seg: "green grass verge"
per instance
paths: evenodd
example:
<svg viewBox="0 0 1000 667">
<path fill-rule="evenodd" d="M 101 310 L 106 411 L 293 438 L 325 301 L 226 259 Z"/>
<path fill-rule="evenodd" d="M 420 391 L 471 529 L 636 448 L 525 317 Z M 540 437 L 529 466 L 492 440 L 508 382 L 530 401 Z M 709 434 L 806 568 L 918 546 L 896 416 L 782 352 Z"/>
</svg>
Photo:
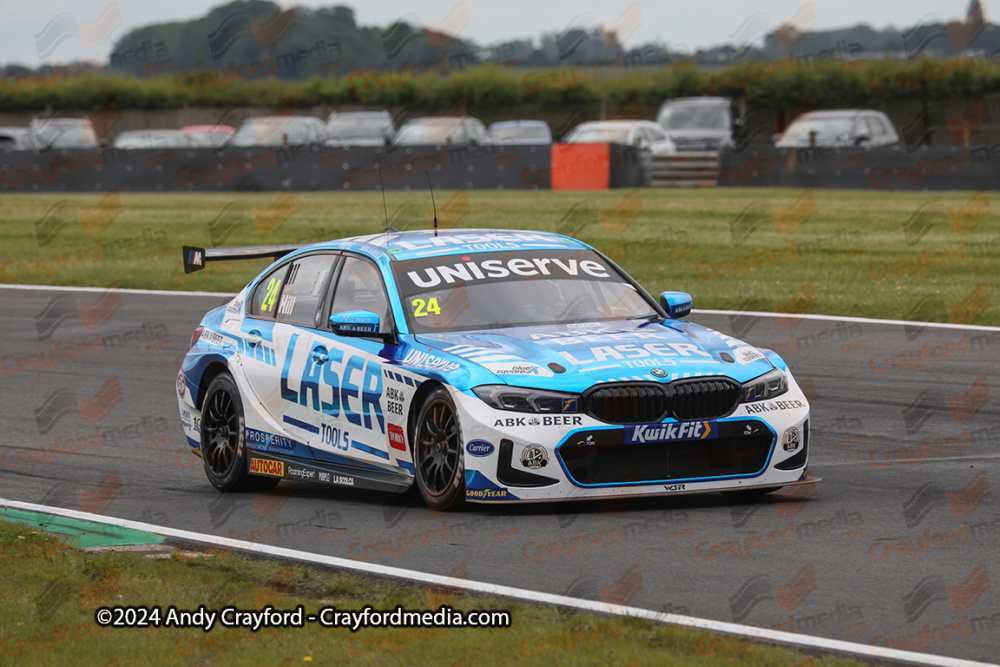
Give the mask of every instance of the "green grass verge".
<svg viewBox="0 0 1000 667">
<path fill-rule="evenodd" d="M 629 199 L 625 191 L 582 192 L 523 192 L 465 191 L 436 193 L 442 226 L 487 227 L 564 231 L 604 249 L 654 294 L 669 289 L 691 292 L 697 308 L 775 310 L 961 323 L 1000 324 L 1000 311 L 989 302 L 996 298 L 1000 268 L 1000 232 L 985 193 L 905 193 L 828 190 L 802 192 L 789 189 L 714 188 L 710 189 L 646 189 Z M 237 291 L 267 263 L 220 264 L 187 277 L 180 268 L 181 244 L 212 246 L 212 224 L 218 232 L 241 220 L 223 242 L 229 245 L 312 241 L 380 231 L 384 219 L 379 193 L 294 193 L 294 214 L 282 199 L 268 217 L 266 209 L 277 201 L 278 193 L 190 194 L 121 194 L 119 210 L 111 197 L 100 210 L 101 194 L 6 195 L 0 215 L 0 278 L 2 282 L 190 290 Z M 398 227 L 427 227 L 430 203 L 426 192 L 388 192 L 389 211 Z"/>
<path fill-rule="evenodd" d="M 331 570 L 218 551 L 199 558 L 175 550 L 168 559 L 154 560 L 133 554 L 88 552 L 70 548 L 61 540 L 15 524 L 0 521 L 0 545 L 5 575 L 5 594 L 0 597 L 0 663 L 24 665 L 129 664 L 188 665 L 269 664 L 450 665 L 507 663 L 557 665 L 597 664 L 746 665 L 834 667 L 863 664 L 840 657 L 809 658 L 799 651 L 634 619 L 621 619 L 490 597 L 427 588 Z M 97 607 L 137 605 L 217 610 L 230 604 L 242 609 L 293 609 L 302 604 L 308 614 L 328 605 L 341 610 L 359 610 L 370 604 L 376 609 L 435 609 L 445 604 L 459 610 L 508 610 L 514 619 L 510 629 L 453 628 L 449 629 L 332 629 L 309 623 L 302 629 L 263 629 L 257 632 L 216 626 L 211 630 L 166 628 L 146 629 L 100 628 L 93 619 Z"/>
</svg>

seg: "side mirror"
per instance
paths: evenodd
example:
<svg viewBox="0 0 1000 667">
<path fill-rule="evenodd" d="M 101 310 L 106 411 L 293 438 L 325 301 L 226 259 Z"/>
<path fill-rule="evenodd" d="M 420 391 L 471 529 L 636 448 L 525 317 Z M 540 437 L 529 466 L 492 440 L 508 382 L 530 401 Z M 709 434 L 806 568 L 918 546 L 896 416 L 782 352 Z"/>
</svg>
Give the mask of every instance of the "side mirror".
<svg viewBox="0 0 1000 667">
<path fill-rule="evenodd" d="M 737 136 L 743 135 L 746 130 L 746 124 L 743 118 L 737 118 L 733 120 L 732 127 L 732 133 Z"/>
<path fill-rule="evenodd" d="M 690 313 L 692 306 L 692 296 L 686 293 L 671 291 L 665 291 L 660 294 L 659 298 L 659 302 L 661 306 L 668 314 L 671 318 L 678 319 L 682 318 Z"/>
<path fill-rule="evenodd" d="M 334 333 L 338 335 L 353 337 L 368 337 L 378 335 L 380 323 L 379 316 L 369 311 L 360 310 L 331 314 L 329 320 Z"/>
<path fill-rule="evenodd" d="M 870 140 L 869 136 L 865 135 L 860 135 L 856 137 L 854 142 L 856 146 L 860 146 L 864 144 L 869 142 Z"/>
</svg>

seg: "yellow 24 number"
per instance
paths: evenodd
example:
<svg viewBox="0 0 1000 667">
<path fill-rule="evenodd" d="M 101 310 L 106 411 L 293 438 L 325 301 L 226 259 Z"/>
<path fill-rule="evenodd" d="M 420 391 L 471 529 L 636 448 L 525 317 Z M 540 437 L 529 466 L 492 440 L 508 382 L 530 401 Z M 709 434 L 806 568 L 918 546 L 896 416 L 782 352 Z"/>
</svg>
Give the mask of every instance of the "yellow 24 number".
<svg viewBox="0 0 1000 667">
<path fill-rule="evenodd" d="M 440 314 L 440 309 L 437 298 L 432 298 L 426 302 L 422 299 L 413 299 L 412 304 L 414 308 L 414 317 L 423 317 L 429 314 Z"/>
<path fill-rule="evenodd" d="M 267 286 L 265 295 L 261 307 L 261 312 L 266 312 L 270 310 L 274 307 L 276 297 L 278 293 L 282 280 L 277 278 L 271 278 Z"/>
</svg>

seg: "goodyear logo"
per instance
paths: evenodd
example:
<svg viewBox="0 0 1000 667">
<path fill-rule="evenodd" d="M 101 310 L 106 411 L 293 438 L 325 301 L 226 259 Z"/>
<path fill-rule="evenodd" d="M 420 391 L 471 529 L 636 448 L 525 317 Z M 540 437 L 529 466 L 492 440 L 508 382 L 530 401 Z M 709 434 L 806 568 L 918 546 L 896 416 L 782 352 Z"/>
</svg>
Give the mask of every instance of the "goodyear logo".
<svg viewBox="0 0 1000 667">
<path fill-rule="evenodd" d="M 284 462 L 276 461 L 266 459 L 250 458 L 250 473 L 275 476 L 280 477 L 284 477 Z"/>
<path fill-rule="evenodd" d="M 653 425 L 628 426 L 625 430 L 625 442 L 629 444 L 652 442 L 687 440 L 698 440 L 715 439 L 717 435 L 717 422 L 709 420 L 710 421 L 700 421 Z"/>
<path fill-rule="evenodd" d="M 507 498 L 508 494 L 507 489 L 466 489 L 466 496 L 469 498 L 484 499 L 500 499 Z"/>
<path fill-rule="evenodd" d="M 576 397 L 572 398 L 563 398 L 562 412 L 577 412 L 578 409 L 577 404 L 578 399 Z"/>
</svg>

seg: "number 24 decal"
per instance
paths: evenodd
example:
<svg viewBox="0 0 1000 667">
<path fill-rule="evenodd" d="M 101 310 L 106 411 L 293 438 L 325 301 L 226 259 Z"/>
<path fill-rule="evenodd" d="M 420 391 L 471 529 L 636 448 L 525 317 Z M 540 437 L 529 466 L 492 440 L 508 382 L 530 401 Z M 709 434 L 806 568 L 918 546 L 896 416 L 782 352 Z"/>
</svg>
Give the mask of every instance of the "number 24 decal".
<svg viewBox="0 0 1000 667">
<path fill-rule="evenodd" d="M 414 317 L 424 317 L 431 313 L 439 315 L 441 313 L 437 298 L 432 298 L 426 302 L 422 299 L 417 298 L 412 301 L 412 305 L 414 308 Z"/>
<path fill-rule="evenodd" d="M 282 280 L 277 278 L 271 278 L 267 286 L 265 295 L 261 307 L 261 312 L 266 312 L 270 310 L 274 307 L 275 302 Z"/>
</svg>

